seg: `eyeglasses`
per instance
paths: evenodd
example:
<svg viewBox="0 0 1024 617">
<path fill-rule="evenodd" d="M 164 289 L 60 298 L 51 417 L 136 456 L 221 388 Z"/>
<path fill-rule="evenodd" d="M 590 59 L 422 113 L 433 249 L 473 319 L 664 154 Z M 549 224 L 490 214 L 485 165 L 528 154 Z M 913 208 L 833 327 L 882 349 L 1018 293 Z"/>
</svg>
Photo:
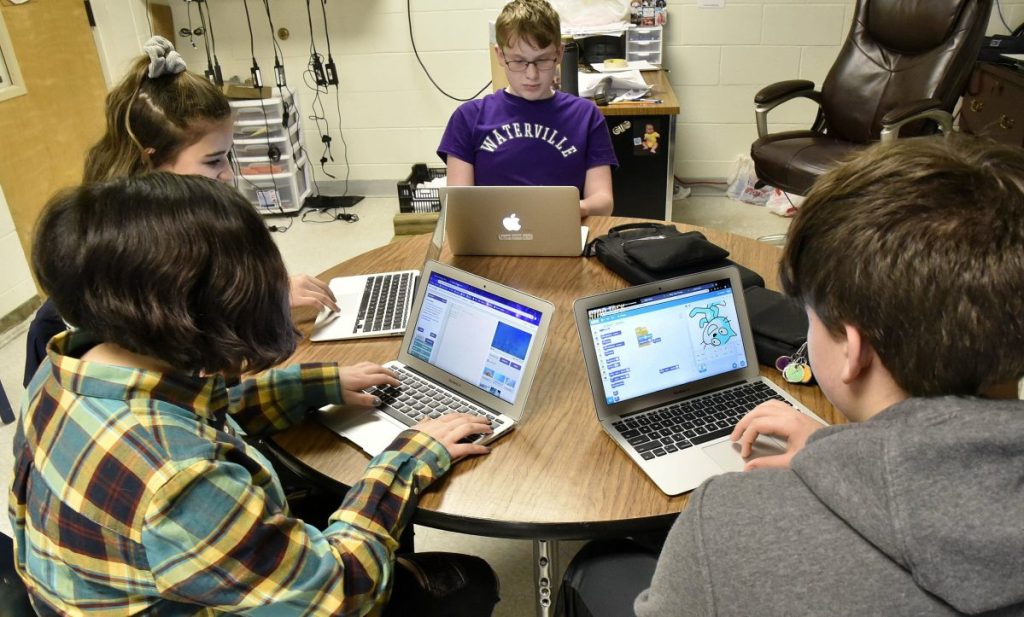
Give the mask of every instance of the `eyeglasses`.
<svg viewBox="0 0 1024 617">
<path fill-rule="evenodd" d="M 506 60 L 505 63 L 508 69 L 513 72 L 522 72 L 526 71 L 529 65 L 533 65 L 537 70 L 543 72 L 553 70 L 557 62 L 556 58 L 542 58 L 534 61 L 512 60 Z"/>
</svg>

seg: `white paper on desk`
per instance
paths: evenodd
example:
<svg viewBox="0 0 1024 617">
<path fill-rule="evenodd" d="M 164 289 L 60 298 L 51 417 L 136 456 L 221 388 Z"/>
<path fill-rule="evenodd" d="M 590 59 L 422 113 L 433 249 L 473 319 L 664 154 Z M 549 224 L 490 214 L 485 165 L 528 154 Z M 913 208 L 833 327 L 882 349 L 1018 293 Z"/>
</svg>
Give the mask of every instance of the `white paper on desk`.
<svg viewBox="0 0 1024 617">
<path fill-rule="evenodd" d="M 598 63 L 590 65 L 594 70 L 603 73 L 617 73 L 632 70 L 648 71 L 655 70 L 660 70 L 661 67 L 644 60 L 639 61 L 629 61 L 626 67 L 618 68 L 611 68 L 605 67 L 603 63 Z"/>
<path fill-rule="evenodd" d="M 352 442 L 372 457 L 381 453 L 407 426 L 374 409 L 349 409 L 334 405 L 323 407 L 318 418 L 328 428 Z"/>
<path fill-rule="evenodd" d="M 629 71 L 610 74 L 596 73 L 579 73 L 578 82 L 579 96 L 584 97 L 593 96 L 595 90 L 599 82 L 606 77 L 612 77 L 611 90 L 614 92 L 621 92 L 634 89 L 647 89 L 649 86 L 643 78 L 639 70 L 631 70 Z"/>
</svg>

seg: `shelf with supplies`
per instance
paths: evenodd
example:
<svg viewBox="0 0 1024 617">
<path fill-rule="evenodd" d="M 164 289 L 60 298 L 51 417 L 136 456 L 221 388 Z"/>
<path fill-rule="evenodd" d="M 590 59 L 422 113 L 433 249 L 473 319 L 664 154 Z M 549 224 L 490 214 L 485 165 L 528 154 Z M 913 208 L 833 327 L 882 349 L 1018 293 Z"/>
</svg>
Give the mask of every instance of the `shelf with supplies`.
<svg viewBox="0 0 1024 617">
<path fill-rule="evenodd" d="M 312 192 L 312 172 L 303 146 L 296 95 L 289 93 L 264 99 L 230 100 L 234 115 L 233 126 L 234 141 L 232 149 L 236 176 L 235 180 L 237 188 L 261 214 L 293 214 L 301 209 L 305 200 Z"/>
<path fill-rule="evenodd" d="M 626 32 L 626 40 L 625 49 L 627 62 L 645 61 L 658 66 L 662 65 L 663 28 L 660 24 L 656 26 L 631 26 Z"/>
<path fill-rule="evenodd" d="M 237 186 L 240 191 L 261 214 L 290 214 L 300 210 L 305 200 L 312 192 L 312 174 L 306 158 L 302 156 L 293 164 L 289 160 L 283 171 L 268 170 L 264 173 L 248 175 L 239 173 L 236 177 Z"/>
</svg>

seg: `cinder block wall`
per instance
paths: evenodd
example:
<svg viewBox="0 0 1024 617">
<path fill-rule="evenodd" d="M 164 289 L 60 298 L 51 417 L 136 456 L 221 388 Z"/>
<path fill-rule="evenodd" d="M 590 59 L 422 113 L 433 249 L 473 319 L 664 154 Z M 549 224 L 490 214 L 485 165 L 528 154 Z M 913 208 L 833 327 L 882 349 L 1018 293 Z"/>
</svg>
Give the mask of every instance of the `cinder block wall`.
<svg viewBox="0 0 1024 617">
<path fill-rule="evenodd" d="M 721 178 L 727 176 L 737 156 L 747 151 L 756 134 L 751 97 L 762 86 L 780 79 L 803 78 L 821 83 L 836 54 L 852 20 L 853 0 L 726 0 L 724 9 L 698 8 L 695 0 L 669 0 L 669 21 L 665 36 L 666 67 L 682 108 L 678 118 L 676 174 L 684 178 Z M 352 179 L 396 179 L 405 176 L 412 162 L 436 162 L 435 149 L 448 117 L 458 103 L 443 96 L 430 83 L 412 54 L 405 0 L 379 0 L 375 2 L 328 2 L 331 48 L 341 76 L 341 128 L 348 143 Z M 488 82 L 487 25 L 505 3 L 501 0 L 418 0 L 411 2 L 413 28 L 420 55 L 436 81 L 453 94 L 466 99 Z M 275 27 L 288 27 L 292 37 L 280 42 L 291 86 L 297 89 L 307 111 L 312 101 L 311 91 L 301 85 L 309 51 L 309 27 L 303 0 L 270 0 Z M 226 73 L 247 76 L 250 59 L 248 32 L 240 0 L 222 0 L 212 4 L 219 56 Z M 260 2 L 249 2 L 257 44 L 256 55 L 265 75 L 270 76 L 273 63 L 267 21 Z M 813 105 L 795 101 L 772 113 L 774 128 L 803 127 L 813 118 Z M 335 161 L 326 167 L 333 174 L 344 174 L 334 93 L 321 98 L 333 137 Z M 1002 0 L 1003 12 L 1011 26 L 1024 21 L 1024 0 Z M 205 55 L 180 37 L 177 42 L 193 67 L 205 66 Z M 317 50 L 327 53 L 322 21 L 313 2 Z M 306 118 L 308 144 L 318 159 L 320 154 L 312 121 Z M 187 22 L 185 3 L 173 3 L 177 28 Z M 994 12 L 989 32 L 1006 32 Z M 193 9 L 193 25 L 199 22 Z"/>
<path fill-rule="evenodd" d="M 853 0 L 726 0 L 724 8 L 698 8 L 695 0 L 669 0 L 669 21 L 665 37 L 666 67 L 682 108 L 678 118 L 676 172 L 681 178 L 721 178 L 728 175 L 737 156 L 747 151 L 756 134 L 752 105 L 753 94 L 762 86 L 781 79 L 806 78 L 820 84 L 837 53 L 852 20 Z M 331 48 L 341 76 L 340 126 L 348 143 L 352 179 L 397 179 L 406 175 L 412 162 L 437 162 L 435 149 L 449 115 L 458 104 L 435 90 L 412 54 L 405 0 L 381 0 L 374 2 L 328 2 Z M 501 0 L 419 0 L 411 2 L 413 28 L 420 56 L 436 81 L 456 97 L 468 98 L 488 82 L 487 25 L 505 3 Z M 290 83 L 298 91 L 308 115 L 313 93 L 301 84 L 310 48 L 305 3 L 300 0 L 271 0 L 275 28 L 287 27 L 292 37 L 280 42 Z M 251 63 L 248 32 L 240 0 L 223 0 L 211 4 L 217 36 L 218 55 L 227 75 L 247 75 Z M 260 2 L 250 2 L 258 62 L 269 80 L 273 63 L 267 20 Z M 771 117 L 774 128 L 805 127 L 813 118 L 813 105 L 795 101 L 776 110 Z M 327 172 L 344 175 L 336 100 L 333 92 L 321 98 L 332 136 L 335 161 L 327 165 Z M 1002 0 L 1003 12 L 1011 26 L 1024 21 L 1024 0 Z M 193 67 L 205 66 L 204 53 L 179 37 L 177 43 Z M 314 1 L 314 29 L 318 51 L 327 53 L 322 21 Z M 319 159 L 318 136 L 309 117 L 304 120 L 309 148 Z M 173 3 L 177 28 L 187 22 L 185 3 Z M 989 31 L 1005 32 L 995 13 Z M 199 22 L 193 10 L 193 26 Z"/>
</svg>

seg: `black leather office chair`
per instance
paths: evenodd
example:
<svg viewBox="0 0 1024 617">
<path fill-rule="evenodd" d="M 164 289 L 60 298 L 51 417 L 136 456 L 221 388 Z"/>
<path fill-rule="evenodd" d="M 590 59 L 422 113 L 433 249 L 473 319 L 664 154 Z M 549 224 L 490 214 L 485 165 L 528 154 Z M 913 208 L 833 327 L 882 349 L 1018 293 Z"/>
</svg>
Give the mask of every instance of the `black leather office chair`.
<svg viewBox="0 0 1024 617">
<path fill-rule="evenodd" d="M 0 533 L 0 615 L 7 617 L 28 617 L 36 615 L 30 604 L 27 590 L 14 569 L 13 550 L 13 541 L 7 536 Z"/>
<path fill-rule="evenodd" d="M 758 179 L 794 194 L 805 195 L 817 177 L 846 157 L 876 141 L 934 132 L 937 126 L 943 133 L 952 130 L 952 112 L 977 58 L 991 9 L 992 0 L 858 0 L 850 32 L 819 92 L 811 80 L 789 80 L 768 85 L 755 95 L 755 111 L 759 136 L 750 149 Z M 811 99 L 819 104 L 818 115 L 810 130 L 768 133 L 767 112 L 784 102 L 799 97 Z"/>
</svg>

